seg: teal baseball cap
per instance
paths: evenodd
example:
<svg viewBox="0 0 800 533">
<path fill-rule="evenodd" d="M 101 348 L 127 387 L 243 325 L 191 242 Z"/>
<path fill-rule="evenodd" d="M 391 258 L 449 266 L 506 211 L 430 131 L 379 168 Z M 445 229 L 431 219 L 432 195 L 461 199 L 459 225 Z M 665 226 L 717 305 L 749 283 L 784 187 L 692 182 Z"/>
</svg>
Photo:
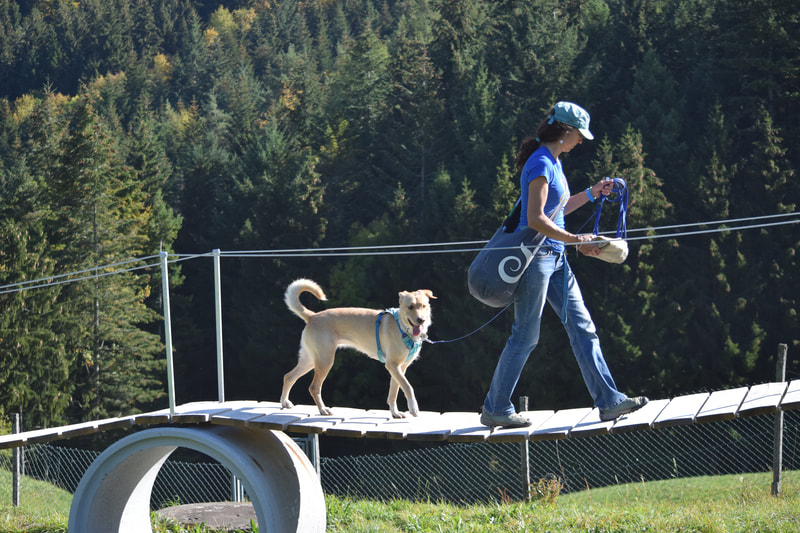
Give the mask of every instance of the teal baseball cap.
<svg viewBox="0 0 800 533">
<path fill-rule="evenodd" d="M 590 115 L 586 110 L 576 104 L 569 102 L 558 102 L 554 107 L 554 114 L 550 115 L 548 122 L 550 125 L 555 120 L 577 128 L 586 139 L 591 140 L 595 138 L 589 129 Z"/>
</svg>

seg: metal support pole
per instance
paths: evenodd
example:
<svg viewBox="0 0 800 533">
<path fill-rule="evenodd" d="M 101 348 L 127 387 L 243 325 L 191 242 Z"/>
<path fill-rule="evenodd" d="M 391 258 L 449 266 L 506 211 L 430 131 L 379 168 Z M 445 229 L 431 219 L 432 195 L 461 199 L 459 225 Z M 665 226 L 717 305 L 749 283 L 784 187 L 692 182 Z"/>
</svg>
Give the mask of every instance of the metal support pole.
<svg viewBox="0 0 800 533">
<path fill-rule="evenodd" d="M 231 482 L 232 486 L 231 493 L 231 500 L 236 503 L 241 503 L 245 501 L 245 491 L 240 478 L 234 474 L 231 474 Z"/>
<path fill-rule="evenodd" d="M 162 280 L 162 293 L 163 307 L 165 326 L 165 339 L 167 362 L 168 391 L 170 414 L 170 419 L 174 417 L 175 405 L 174 374 L 173 363 L 173 353 L 170 306 L 168 270 L 167 262 L 168 256 L 166 251 L 160 251 Z"/>
<path fill-rule="evenodd" d="M 773 481 L 770 493 L 774 496 L 779 496 L 781 492 L 782 468 L 783 442 L 783 426 L 784 416 L 783 411 L 779 410 L 775 415 L 774 424 L 774 439 L 773 462 Z M 787 344 L 779 344 L 778 349 L 776 368 L 776 380 L 779 382 L 784 382 L 786 378 L 786 368 L 787 348 Z"/>
<path fill-rule="evenodd" d="M 321 477 L 321 461 L 319 443 L 319 434 L 314 433 L 314 434 L 309 435 L 311 448 L 312 453 L 310 458 L 318 476 Z"/>
<path fill-rule="evenodd" d="M 525 501 L 530 501 L 530 474 L 529 451 L 529 438 L 520 444 L 520 461 L 521 459 L 520 469 L 523 497 Z M 528 410 L 528 396 L 520 396 L 520 402 L 519 411 L 523 412 Z"/>
<path fill-rule="evenodd" d="M 22 459 L 23 447 L 14 447 L 12 453 L 13 470 L 12 491 L 12 507 L 20 507 L 20 496 L 22 465 Z M 12 432 L 15 434 L 20 433 L 20 414 L 16 413 L 11 414 L 12 420 Z"/>
<path fill-rule="evenodd" d="M 218 398 L 220 403 L 225 402 L 224 381 L 223 348 L 222 325 L 221 277 L 220 274 L 220 249 L 214 249 L 213 252 L 215 295 L 216 325 L 217 370 L 218 386 Z"/>
</svg>

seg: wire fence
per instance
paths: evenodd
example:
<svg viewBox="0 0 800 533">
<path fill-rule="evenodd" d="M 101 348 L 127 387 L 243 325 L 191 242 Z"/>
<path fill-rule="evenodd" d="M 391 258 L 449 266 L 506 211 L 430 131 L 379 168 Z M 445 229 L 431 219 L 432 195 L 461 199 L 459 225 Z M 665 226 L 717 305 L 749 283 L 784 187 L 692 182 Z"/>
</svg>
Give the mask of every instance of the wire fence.
<svg viewBox="0 0 800 533">
<path fill-rule="evenodd" d="M 451 444 L 440 447 L 385 456 L 348 457 L 322 460 L 321 478 L 325 493 L 383 500 L 400 499 L 442 501 L 464 503 L 527 499 L 529 487 L 540 480 L 559 478 L 563 484 L 563 493 L 617 484 L 687 477 L 772 471 L 775 419 L 769 415 L 727 421 L 615 435 L 549 441 L 529 442 L 527 448 L 530 467 L 529 478 L 523 474 L 522 443 L 489 444 Z M 800 462 L 800 412 L 785 412 L 783 458 L 784 469 L 795 470 Z"/>
<path fill-rule="evenodd" d="M 559 440 L 522 443 L 455 443 L 382 455 L 378 454 L 331 458 L 322 457 L 318 466 L 324 492 L 333 495 L 384 501 L 399 499 L 465 504 L 526 499 L 530 486 L 540 480 L 559 479 L 564 493 L 597 488 L 610 485 L 677 478 L 772 471 L 775 417 L 764 415 L 727 421 L 613 435 Z M 189 450 L 179 449 L 162 467 L 153 486 L 151 508 L 155 510 L 169 505 L 220 501 L 238 501 L 246 495 L 229 470 L 209 457 Z M 65 506 L 98 452 L 39 443 L 23 449 L 20 507 Z M 784 412 L 783 464 L 785 470 L 797 470 L 800 462 L 800 411 Z M 7 501 L 0 502 L 0 508 L 9 508 L 13 465 L 10 450 L 0 452 L 0 493 Z M 313 458 L 311 439 L 297 439 L 302 448 Z M 524 455 L 529 458 L 530 472 L 526 477 Z M 57 492 L 64 493 L 63 499 L 53 495 Z"/>
</svg>

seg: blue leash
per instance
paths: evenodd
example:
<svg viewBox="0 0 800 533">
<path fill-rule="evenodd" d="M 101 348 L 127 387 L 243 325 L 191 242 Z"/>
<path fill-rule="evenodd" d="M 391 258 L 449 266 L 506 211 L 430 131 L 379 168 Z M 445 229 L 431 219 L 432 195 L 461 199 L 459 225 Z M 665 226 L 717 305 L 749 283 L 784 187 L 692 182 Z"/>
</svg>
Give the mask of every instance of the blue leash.
<svg viewBox="0 0 800 533">
<path fill-rule="evenodd" d="M 481 326 L 469 333 L 458 338 L 453 339 L 449 340 L 444 340 L 432 341 L 426 338 L 424 341 L 431 344 L 435 344 L 455 342 L 466 338 L 476 333 L 482 329 L 487 326 L 497 318 L 510 307 L 514 303 L 512 301 L 489 320 Z"/>
<path fill-rule="evenodd" d="M 600 202 L 597 206 L 595 212 L 594 235 L 599 234 L 599 227 L 600 215 L 603 204 L 607 201 L 620 204 L 617 228 L 616 233 L 617 238 L 627 238 L 627 222 L 626 224 L 628 201 L 628 190 L 625 181 L 621 178 L 613 178 L 612 191 L 608 196 L 601 195 Z"/>
<path fill-rule="evenodd" d="M 580 227 L 579 232 L 594 218 L 593 234 L 599 235 L 599 225 L 602 208 L 605 202 L 620 203 L 616 235 L 617 238 L 627 238 L 627 221 L 626 223 L 629 196 L 626 182 L 621 178 L 605 178 L 612 181 L 612 192 L 607 196 L 601 194 L 600 200 L 596 207 L 593 215 Z"/>
</svg>

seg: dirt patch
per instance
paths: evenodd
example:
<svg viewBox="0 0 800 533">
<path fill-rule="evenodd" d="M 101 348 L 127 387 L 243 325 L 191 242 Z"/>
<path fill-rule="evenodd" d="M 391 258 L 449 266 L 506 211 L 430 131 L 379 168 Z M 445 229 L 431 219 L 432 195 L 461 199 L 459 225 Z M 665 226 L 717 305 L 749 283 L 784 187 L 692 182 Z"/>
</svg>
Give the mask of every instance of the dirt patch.
<svg viewBox="0 0 800 533">
<path fill-rule="evenodd" d="M 203 524 L 218 531 L 250 531 L 251 520 L 257 524 L 257 517 L 252 503 L 216 502 L 172 506 L 159 510 L 157 514 L 186 526 L 195 526 Z"/>
</svg>

